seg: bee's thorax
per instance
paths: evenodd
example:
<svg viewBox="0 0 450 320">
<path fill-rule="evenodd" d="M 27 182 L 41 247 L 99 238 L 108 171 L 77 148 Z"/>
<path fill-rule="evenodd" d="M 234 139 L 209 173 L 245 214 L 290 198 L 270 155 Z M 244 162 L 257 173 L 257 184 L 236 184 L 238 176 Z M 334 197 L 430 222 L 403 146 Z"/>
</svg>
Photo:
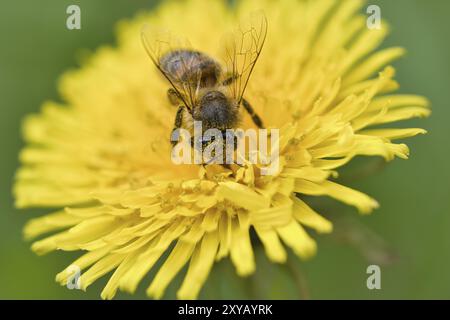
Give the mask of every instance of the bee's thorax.
<svg viewBox="0 0 450 320">
<path fill-rule="evenodd" d="M 207 129 L 212 128 L 222 129 L 235 127 L 238 120 L 238 110 L 231 99 L 230 99 L 222 92 L 216 90 L 212 90 L 205 93 L 200 100 L 198 107 L 194 109 L 193 116 L 194 120 L 198 121 L 202 121 L 203 127 Z"/>
</svg>

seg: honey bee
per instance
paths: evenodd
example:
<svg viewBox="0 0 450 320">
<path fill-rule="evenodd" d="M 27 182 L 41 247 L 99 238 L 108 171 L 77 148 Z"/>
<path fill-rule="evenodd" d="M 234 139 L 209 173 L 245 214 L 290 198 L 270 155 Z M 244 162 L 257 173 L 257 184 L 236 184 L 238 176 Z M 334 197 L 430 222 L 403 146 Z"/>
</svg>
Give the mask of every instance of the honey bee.
<svg viewBox="0 0 450 320">
<path fill-rule="evenodd" d="M 252 13 L 245 26 L 241 26 L 225 38 L 222 63 L 204 53 L 194 49 L 186 42 L 181 41 L 169 32 L 157 30 L 145 25 L 141 34 L 144 46 L 153 63 L 170 84 L 167 94 L 171 105 L 179 106 L 176 114 L 172 134 L 179 128 L 192 129 L 194 121 L 201 121 L 203 131 L 214 128 L 220 130 L 225 141 L 227 130 L 237 128 L 241 119 L 241 106 L 250 115 L 256 127 L 263 128 L 262 120 L 244 96 L 250 77 L 263 48 L 267 33 L 267 19 L 262 12 Z M 202 140 L 200 144 L 204 149 L 211 141 Z M 173 146 L 178 141 L 172 141 Z M 190 141 L 193 147 L 194 141 Z"/>
</svg>

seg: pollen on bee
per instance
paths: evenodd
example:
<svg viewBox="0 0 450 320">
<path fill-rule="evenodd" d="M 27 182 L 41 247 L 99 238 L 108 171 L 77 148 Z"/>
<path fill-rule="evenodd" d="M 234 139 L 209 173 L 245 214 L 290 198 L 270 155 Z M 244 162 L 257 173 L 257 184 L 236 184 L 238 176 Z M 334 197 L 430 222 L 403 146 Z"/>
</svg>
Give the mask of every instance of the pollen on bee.
<svg viewBox="0 0 450 320">
<path fill-rule="evenodd" d="M 174 164 L 197 164 L 208 165 L 212 164 L 227 165 L 237 164 L 239 165 L 250 164 L 257 165 L 260 169 L 261 175 L 273 175 L 279 170 L 279 129 L 271 129 L 270 132 L 266 129 L 233 129 L 219 130 L 214 128 L 203 131 L 201 121 L 194 121 L 194 136 L 191 135 L 191 131 L 181 128 L 179 128 L 172 133 L 172 142 L 175 142 L 172 150 L 171 157 Z"/>
</svg>

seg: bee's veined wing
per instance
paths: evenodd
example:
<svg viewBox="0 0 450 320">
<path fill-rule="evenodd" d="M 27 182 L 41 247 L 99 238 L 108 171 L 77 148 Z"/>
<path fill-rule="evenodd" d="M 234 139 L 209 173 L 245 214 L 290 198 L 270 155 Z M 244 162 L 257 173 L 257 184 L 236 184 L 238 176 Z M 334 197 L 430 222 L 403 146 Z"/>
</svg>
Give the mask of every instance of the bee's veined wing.
<svg viewBox="0 0 450 320">
<path fill-rule="evenodd" d="M 223 57 L 225 65 L 226 71 L 233 79 L 229 87 L 231 91 L 232 96 L 240 103 L 242 99 L 252 72 L 260 55 L 264 45 L 267 34 L 267 20 L 265 15 L 262 11 L 258 11 L 251 14 L 247 20 L 242 23 L 235 31 L 230 34 L 225 35 Z"/>
<path fill-rule="evenodd" d="M 157 68 L 168 81 L 176 92 L 187 108 L 191 111 L 195 103 L 200 85 L 201 77 L 200 69 L 193 74 L 190 67 L 193 63 L 193 56 L 188 54 L 176 54 L 176 53 L 182 50 L 193 50 L 188 40 L 182 38 L 173 34 L 172 32 L 145 24 L 141 31 L 141 37 L 144 47 L 150 58 Z M 169 53 L 177 56 L 170 65 L 164 63 L 164 59 L 167 59 Z M 188 81 L 183 77 L 189 73 Z"/>
</svg>

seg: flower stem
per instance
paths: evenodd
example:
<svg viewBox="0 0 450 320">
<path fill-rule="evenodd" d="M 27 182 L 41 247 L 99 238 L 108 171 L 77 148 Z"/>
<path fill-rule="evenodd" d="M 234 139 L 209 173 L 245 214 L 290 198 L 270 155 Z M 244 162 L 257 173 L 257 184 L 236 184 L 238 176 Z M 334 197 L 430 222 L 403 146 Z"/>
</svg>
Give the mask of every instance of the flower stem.
<svg viewBox="0 0 450 320">
<path fill-rule="evenodd" d="M 294 282 L 298 292 L 299 298 L 303 300 L 309 300 L 310 298 L 310 294 L 306 278 L 304 274 L 291 256 L 292 255 L 288 255 L 288 258 L 286 262 L 286 266 L 289 273 L 290 273 L 294 280 Z"/>
</svg>

